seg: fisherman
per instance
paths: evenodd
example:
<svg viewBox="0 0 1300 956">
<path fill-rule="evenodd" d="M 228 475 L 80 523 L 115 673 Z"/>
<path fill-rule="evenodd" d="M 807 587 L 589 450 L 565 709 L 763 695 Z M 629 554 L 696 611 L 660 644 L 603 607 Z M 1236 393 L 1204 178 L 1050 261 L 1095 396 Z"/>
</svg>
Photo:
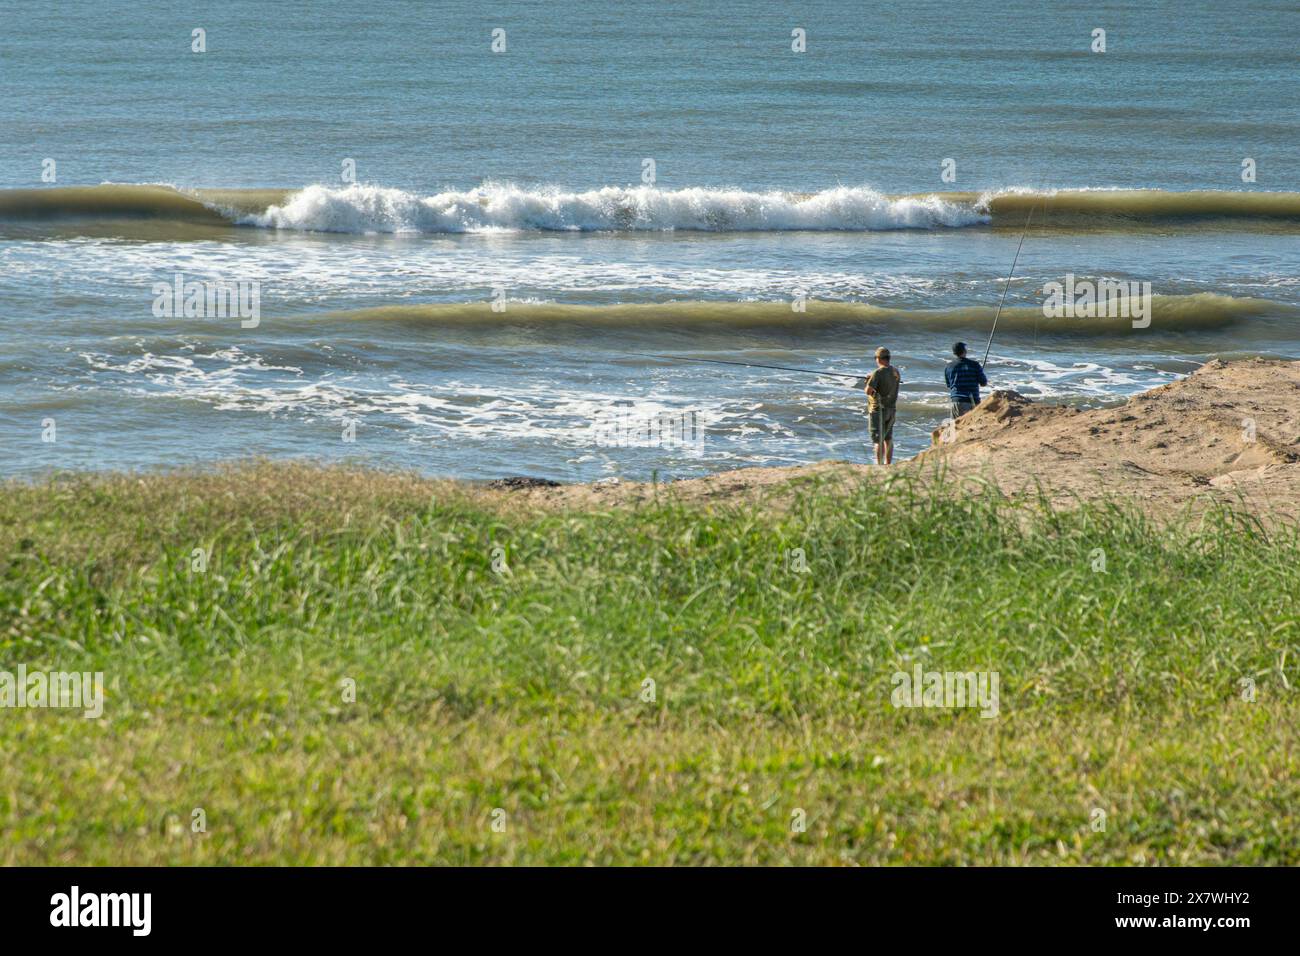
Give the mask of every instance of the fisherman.
<svg viewBox="0 0 1300 956">
<path fill-rule="evenodd" d="M 976 361 L 966 357 L 967 348 L 964 342 L 959 341 L 953 345 L 953 354 L 957 357 L 945 367 L 944 376 L 949 392 L 951 408 L 951 416 L 954 420 L 972 409 L 981 402 L 979 387 L 989 385 L 982 366 Z"/>
<path fill-rule="evenodd" d="M 901 383 L 901 376 L 897 369 L 890 364 L 891 356 L 889 349 L 880 346 L 875 353 L 877 367 L 865 380 L 865 391 L 869 398 L 868 412 L 871 438 L 874 448 L 876 464 L 892 465 L 893 443 L 893 431 L 897 399 Z"/>
</svg>

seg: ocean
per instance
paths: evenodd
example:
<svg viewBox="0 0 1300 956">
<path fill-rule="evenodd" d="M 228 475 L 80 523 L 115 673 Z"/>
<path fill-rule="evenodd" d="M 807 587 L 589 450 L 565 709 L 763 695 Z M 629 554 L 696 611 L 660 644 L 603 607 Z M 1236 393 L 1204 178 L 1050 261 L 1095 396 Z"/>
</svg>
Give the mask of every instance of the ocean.
<svg viewBox="0 0 1300 956">
<path fill-rule="evenodd" d="M 913 3 L 319 3 L 283 7 L 235 0 L 220 4 L 0 3 L 0 316 L 0 475 L 26 477 L 59 470 L 148 469 L 256 456 L 356 462 L 470 479 L 524 475 L 563 481 L 675 479 L 746 466 L 870 460 L 864 398 L 849 379 L 751 365 L 865 374 L 876 346 L 890 347 L 904 378 L 895 433 L 899 458 L 923 450 L 949 413 L 941 372 L 958 338 L 982 359 L 1000 299 L 1007 295 L 986 363 L 990 383 L 1045 401 L 1100 405 L 1181 377 L 1212 357 L 1300 353 L 1300 4 L 1280 2 L 1063 5 L 1025 2 Z M 1076 290 L 1125 290 L 1091 308 Z M 1051 306 L 1054 287 L 1072 292 L 1064 312 Z"/>
</svg>

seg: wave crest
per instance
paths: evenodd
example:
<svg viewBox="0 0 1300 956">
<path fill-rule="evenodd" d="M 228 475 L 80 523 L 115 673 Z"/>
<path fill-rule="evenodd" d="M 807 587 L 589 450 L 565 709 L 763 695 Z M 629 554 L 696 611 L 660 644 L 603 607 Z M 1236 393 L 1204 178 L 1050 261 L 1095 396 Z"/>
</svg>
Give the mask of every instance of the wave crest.
<svg viewBox="0 0 1300 956">
<path fill-rule="evenodd" d="M 989 213 L 936 195 L 893 198 L 864 187 L 840 187 L 810 194 L 705 188 L 667 190 L 650 187 L 607 187 L 582 193 L 491 184 L 467 191 L 453 191 L 426 196 L 379 186 L 353 185 L 342 189 L 311 185 L 260 214 L 245 217 L 241 222 L 265 227 L 347 233 L 455 233 L 504 230 L 593 231 L 736 231 L 933 229 L 988 223 Z"/>
<path fill-rule="evenodd" d="M 694 187 L 670 190 L 647 187 L 606 187 L 581 192 L 490 183 L 474 189 L 426 195 L 373 185 L 309 186 L 302 189 L 177 189 L 164 185 L 105 184 L 94 186 L 0 190 L 0 221 L 114 221 L 128 219 L 206 226 L 242 225 L 281 229 L 357 234 L 438 234 L 495 231 L 864 231 L 906 229 L 945 229 L 984 225 L 1020 230 L 1032 209 L 1034 229 L 1144 228 L 1155 223 L 1180 226 L 1219 221 L 1243 227 L 1291 229 L 1300 222 L 1300 193 L 1099 189 L 1037 191 L 1021 188 L 983 192 L 954 192 L 893 196 L 865 187 L 838 187 L 810 193 Z"/>
<path fill-rule="evenodd" d="M 316 315 L 315 320 L 398 322 L 447 327 L 513 327 L 525 325 L 568 325 L 636 331 L 744 328 L 784 330 L 796 335 L 818 329 L 847 329 L 887 328 L 893 325 L 939 330 L 989 327 L 997 309 L 991 305 L 933 309 L 887 308 L 864 302 L 808 300 L 805 313 L 793 313 L 788 302 L 743 302 L 687 301 L 601 305 L 558 303 L 511 302 L 504 313 L 494 312 L 488 302 L 397 304 Z M 1220 329 L 1261 317 L 1289 318 L 1300 312 L 1295 306 L 1265 299 L 1227 296 L 1212 292 L 1178 295 L 1154 295 L 1151 300 L 1151 332 L 1183 332 Z M 1130 317 L 1045 318 L 1041 304 L 1008 306 L 1001 311 L 999 328 L 1081 335 L 1135 332 Z"/>
</svg>

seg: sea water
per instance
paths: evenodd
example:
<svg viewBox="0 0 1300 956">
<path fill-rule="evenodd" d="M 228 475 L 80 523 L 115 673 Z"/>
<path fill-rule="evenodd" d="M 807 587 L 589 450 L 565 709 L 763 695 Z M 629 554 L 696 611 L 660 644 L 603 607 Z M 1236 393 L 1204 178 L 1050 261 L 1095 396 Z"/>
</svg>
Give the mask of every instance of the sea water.
<svg viewBox="0 0 1300 956">
<path fill-rule="evenodd" d="M 900 457 L 922 450 L 949 412 L 941 370 L 959 338 L 982 360 L 997 303 L 1007 297 L 986 368 L 992 384 L 1053 403 L 1104 404 L 1186 374 L 1212 356 L 1296 355 L 1300 299 L 1300 7 L 1283 3 L 1176 3 L 1079 8 L 1029 2 L 909 3 L 321 3 L 292 8 L 238 1 L 186 9 L 155 3 L 2 3 L 0 131 L 0 473 L 150 468 L 260 455 L 354 461 L 476 479 L 521 474 L 560 479 L 683 477 L 743 466 L 869 459 L 864 396 L 843 379 L 708 361 L 867 373 L 876 346 L 889 346 L 903 374 L 896 438 Z M 1151 322 L 1044 313 L 1051 284 L 1150 283 Z"/>
</svg>

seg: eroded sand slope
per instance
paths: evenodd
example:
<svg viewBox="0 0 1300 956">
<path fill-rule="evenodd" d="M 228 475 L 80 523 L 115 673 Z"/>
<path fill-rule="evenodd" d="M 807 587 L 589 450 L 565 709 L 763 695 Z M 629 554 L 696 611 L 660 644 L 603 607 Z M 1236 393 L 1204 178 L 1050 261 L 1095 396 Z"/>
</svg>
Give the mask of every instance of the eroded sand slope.
<svg viewBox="0 0 1300 956">
<path fill-rule="evenodd" d="M 1159 515 L 1175 514 L 1189 504 L 1194 510 L 1218 501 L 1238 501 L 1259 514 L 1275 518 L 1295 518 L 1300 512 L 1300 362 L 1248 358 L 1231 362 L 1213 361 L 1183 380 L 1140 394 L 1117 406 L 1087 410 L 1031 402 L 1013 393 L 997 393 L 955 423 L 946 436 L 937 430 L 931 450 L 888 469 L 829 461 L 803 467 L 745 469 L 663 485 L 616 483 L 500 491 L 541 506 L 589 507 L 668 496 L 686 499 L 779 498 L 795 494 L 806 479 L 817 476 L 846 482 L 913 476 L 926 481 L 944 480 L 958 489 L 989 481 L 1008 495 L 1043 490 L 1062 504 L 1079 498 L 1124 497 Z"/>
</svg>

